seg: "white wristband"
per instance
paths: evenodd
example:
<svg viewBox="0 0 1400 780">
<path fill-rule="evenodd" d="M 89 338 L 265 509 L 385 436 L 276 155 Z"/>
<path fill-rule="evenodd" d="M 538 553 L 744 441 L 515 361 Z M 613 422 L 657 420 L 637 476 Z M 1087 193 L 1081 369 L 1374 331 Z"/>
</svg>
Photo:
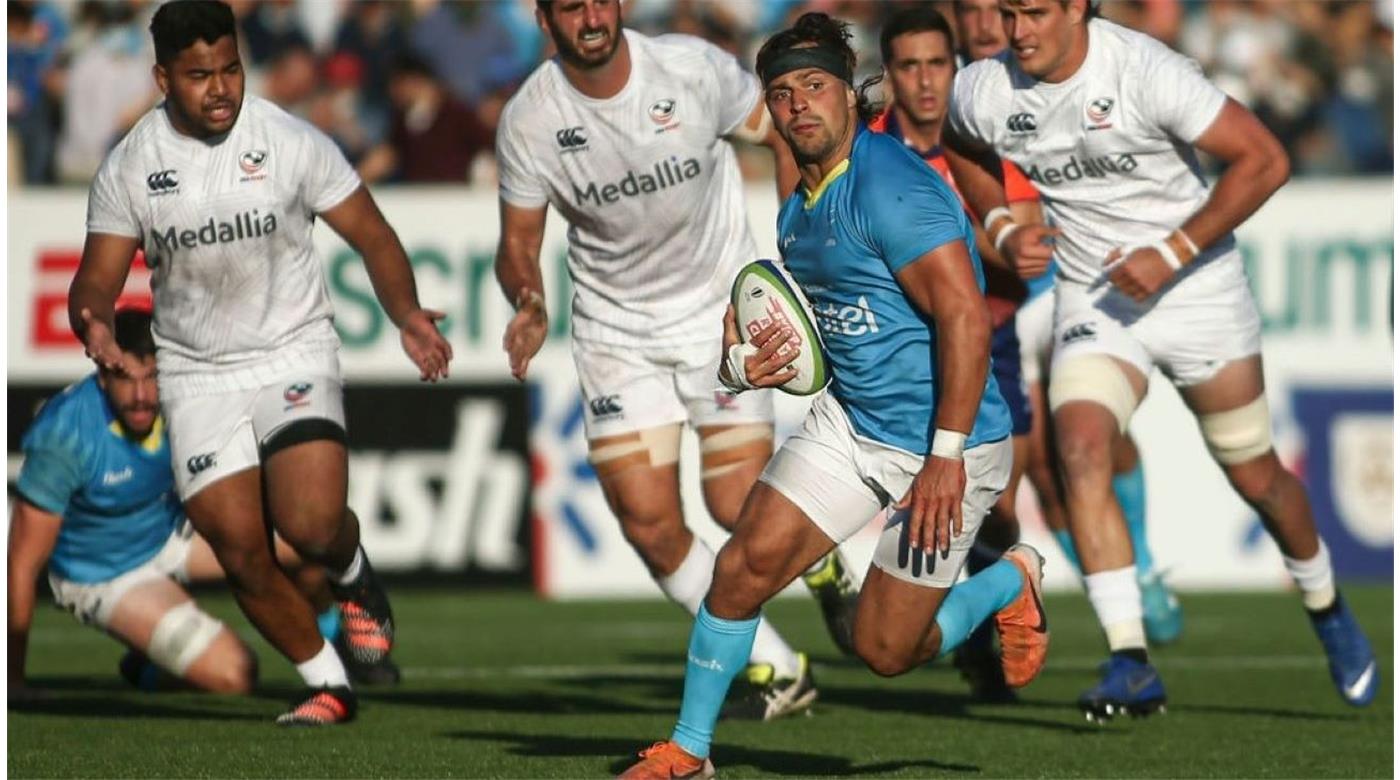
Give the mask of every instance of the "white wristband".
<svg viewBox="0 0 1400 780">
<path fill-rule="evenodd" d="M 1020 226 L 1013 222 L 1010 222 L 1003 226 L 997 233 L 993 240 L 994 247 L 1000 254 L 1003 245 L 1011 233 L 1015 231 Z"/>
<path fill-rule="evenodd" d="M 1178 271 L 1183 267 L 1180 259 L 1165 239 L 1160 239 L 1148 245 L 1151 248 L 1157 250 L 1162 257 L 1174 271 Z"/>
<path fill-rule="evenodd" d="M 947 459 L 962 460 L 964 445 L 967 438 L 967 434 L 939 428 L 935 430 L 930 449 L 930 455 Z"/>
<path fill-rule="evenodd" d="M 991 209 L 984 217 L 983 226 L 985 230 L 990 231 L 997 220 L 1004 218 L 1010 220 L 1014 223 L 1014 216 L 1008 207 L 1002 206 Z"/>
<path fill-rule="evenodd" d="M 727 388 L 736 393 L 755 388 L 748 380 L 745 368 L 745 359 L 758 351 L 756 347 L 746 342 L 739 342 L 730 347 L 725 357 L 725 362 L 729 370 L 729 380 L 725 376 L 726 372 L 722 370 L 718 372 L 720 382 Z"/>
</svg>

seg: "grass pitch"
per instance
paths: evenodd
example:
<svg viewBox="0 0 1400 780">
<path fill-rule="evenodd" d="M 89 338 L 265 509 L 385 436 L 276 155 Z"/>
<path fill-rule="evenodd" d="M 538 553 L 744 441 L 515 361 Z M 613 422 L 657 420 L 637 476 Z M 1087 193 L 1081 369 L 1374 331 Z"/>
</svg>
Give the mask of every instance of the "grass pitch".
<svg viewBox="0 0 1400 780">
<path fill-rule="evenodd" d="M 351 726 L 322 730 L 280 730 L 270 721 L 298 691 L 294 671 L 255 635 L 226 594 L 201 595 L 201 601 L 250 640 L 262 660 L 263 688 L 253 697 L 224 697 L 186 693 L 142 694 L 126 688 L 116 675 L 119 645 L 55 610 L 40 610 L 31 640 L 31 680 L 49 696 L 9 713 L 7 766 L 11 777 L 602 777 L 621 769 L 638 749 L 668 736 L 678 707 L 690 619 L 662 602 L 542 603 L 527 594 L 398 589 L 393 592 L 405 681 L 396 690 L 361 689 L 361 719 Z M 795 646 L 811 652 L 821 694 L 813 715 L 769 724 L 721 722 L 712 756 L 723 776 L 1081 777 L 1390 777 L 1393 763 L 1393 589 L 1352 586 L 1346 592 L 1376 648 L 1383 680 L 1377 701 L 1365 711 L 1346 707 L 1331 686 L 1318 646 L 1293 594 L 1187 594 L 1186 634 L 1178 645 L 1153 652 L 1170 694 L 1169 712 L 1147 720 L 1091 725 L 1072 706 L 1077 693 L 1091 684 L 1103 653 L 1097 626 L 1083 595 L 1052 596 L 1047 606 L 1053 635 L 1049 666 L 1016 705 L 981 705 L 970 700 L 955 670 L 941 663 L 896 679 L 882 679 L 837 654 L 824 633 L 815 604 L 803 599 L 780 600 L 767 613 Z"/>
</svg>

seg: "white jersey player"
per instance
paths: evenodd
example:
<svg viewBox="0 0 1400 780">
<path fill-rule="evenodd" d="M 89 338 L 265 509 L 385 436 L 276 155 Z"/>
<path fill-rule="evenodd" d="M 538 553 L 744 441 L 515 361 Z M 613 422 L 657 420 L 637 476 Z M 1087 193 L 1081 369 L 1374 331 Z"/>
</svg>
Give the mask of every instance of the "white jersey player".
<svg viewBox="0 0 1400 780">
<path fill-rule="evenodd" d="M 710 584 L 715 553 L 683 524 L 677 468 L 681 428 L 688 422 L 700 435 L 703 494 L 712 517 L 731 529 L 745 497 L 773 450 L 772 398 L 761 392 L 737 397 L 716 382 L 721 346 L 714 324 L 722 316 L 732 281 L 740 267 L 757 256 L 745 213 L 740 174 L 730 138 L 777 147 L 756 78 L 730 55 L 695 37 L 674 35 L 650 38 L 622 28 L 621 3 L 611 0 L 539 0 L 536 17 L 560 53 L 537 68 L 502 112 L 497 139 L 502 229 L 496 267 L 504 292 L 518 309 L 503 339 L 513 374 L 522 381 L 546 334 L 546 313 L 539 260 L 547 207 L 555 207 L 570 224 L 568 262 L 574 289 L 572 329 L 575 363 L 586 405 L 585 428 L 592 463 L 622 530 L 664 592 L 694 615 Z M 767 719 L 806 708 L 815 695 L 805 655 L 797 654 L 765 623 L 754 646 L 750 678 L 755 690 L 731 714 Z M 849 616 L 856 589 L 835 555 L 813 569 L 813 581 L 838 644 L 849 647 Z M 793 165 L 779 163 L 780 178 L 796 181 Z"/>
<path fill-rule="evenodd" d="M 967 197 L 1012 259 L 1045 252 L 1038 229 L 1014 225 L 1005 209 L 996 164 L 985 157 L 987 148 L 1019 165 L 1036 184 L 1059 234 L 1054 246 L 1061 274 L 1056 287 L 1055 344 L 1049 392 L 1066 484 L 1071 530 L 1083 564 L 1089 596 L 1107 635 L 1112 657 L 1099 684 L 1079 699 L 1086 716 L 1100 720 L 1120 712 L 1152 713 L 1165 701 L 1165 689 L 1147 658 L 1132 548 L 1111 489 L 1111 441 L 1124 430 L 1144 394 L 1154 365 L 1172 381 L 1198 420 L 1207 446 L 1240 496 L 1260 513 L 1282 552 L 1326 651 L 1337 690 L 1352 704 L 1367 704 L 1375 692 L 1375 661 L 1364 635 L 1335 589 L 1327 550 L 1317 533 L 1302 484 L 1282 466 L 1272 446 L 1260 351 L 1260 324 L 1232 232 L 1289 178 L 1288 158 L 1278 141 L 1254 116 L 1205 79 L 1198 65 L 1149 37 L 1095 17 L 1087 0 L 1003 0 L 1000 10 L 1011 48 L 998 57 L 973 63 L 958 74 L 950 108 L 951 146 L 981 165 L 955 164 Z M 1194 149 L 1201 149 L 1226 164 L 1220 180 L 1210 188 L 1201 174 Z"/>
<path fill-rule="evenodd" d="M 157 361 L 179 497 L 193 526 L 215 549 L 241 607 L 270 643 L 294 662 L 313 693 L 277 721 L 286 724 L 340 723 L 354 718 L 356 704 L 343 663 L 318 632 L 311 607 L 271 558 L 265 521 L 305 559 L 327 566 L 345 621 L 345 651 L 367 667 L 386 662 L 393 638 L 392 613 L 359 544 L 358 522 L 346 507 L 347 452 L 337 348 L 327 295 L 311 242 L 312 223 L 319 215 L 363 255 L 382 302 L 425 381 L 445 376 L 450 349 L 433 322 L 443 315 L 420 308 L 404 249 L 347 162 L 323 134 L 265 101 L 245 96 L 232 11 L 218 0 L 187 0 L 162 5 L 150 24 L 156 50 L 155 80 L 167 99 L 144 117 L 107 157 L 92 187 L 84 256 L 70 292 L 70 321 L 91 355 L 103 369 L 120 370 L 121 355 L 111 334 L 112 308 L 136 250 L 143 249 L 153 275 Z"/>
</svg>

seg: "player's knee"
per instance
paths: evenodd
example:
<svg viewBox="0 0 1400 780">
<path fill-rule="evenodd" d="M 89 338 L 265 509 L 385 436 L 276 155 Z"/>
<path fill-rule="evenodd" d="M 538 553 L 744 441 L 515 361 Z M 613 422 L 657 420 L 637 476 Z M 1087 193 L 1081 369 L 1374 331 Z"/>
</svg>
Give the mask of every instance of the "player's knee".
<svg viewBox="0 0 1400 780">
<path fill-rule="evenodd" d="M 679 544 L 686 531 L 682 518 L 674 514 L 655 507 L 634 505 L 630 506 L 615 506 L 614 510 L 618 516 L 625 540 L 645 559 L 650 561 L 659 551 L 673 547 Z"/>
<path fill-rule="evenodd" d="M 252 688 L 246 668 L 246 658 L 241 658 L 239 652 L 247 653 L 241 642 L 216 619 L 201 610 L 192 600 L 187 600 L 166 611 L 155 624 L 145 653 L 158 666 L 179 677 L 186 678 L 197 686 L 220 692 L 235 692 Z"/>
<path fill-rule="evenodd" d="M 225 572 L 227 579 L 233 587 L 247 590 L 254 589 L 275 570 L 275 562 L 261 539 L 249 539 L 233 541 L 216 548 L 218 559 Z"/>
<path fill-rule="evenodd" d="M 227 694 L 247 694 L 255 687 L 258 677 L 258 667 L 256 658 L 246 646 L 234 639 L 230 648 L 219 653 L 209 672 L 205 687 L 212 692 Z"/>
<path fill-rule="evenodd" d="M 1251 402 L 1232 410 L 1200 415 L 1199 423 L 1207 448 L 1215 459 L 1226 468 L 1247 464 L 1271 452 L 1273 448 L 1270 416 L 1265 396 L 1261 394 Z"/>
<path fill-rule="evenodd" d="M 336 547 L 346 516 L 345 507 L 332 504 L 324 507 L 299 509 L 293 517 L 279 518 L 277 527 L 278 533 L 303 559 L 320 560 Z"/>
<path fill-rule="evenodd" d="M 1241 497 L 1252 506 L 1267 508 L 1276 503 L 1286 483 L 1297 479 L 1294 475 L 1287 471 L 1277 457 L 1271 452 L 1263 456 L 1259 456 L 1248 462 L 1225 467 L 1226 474 L 1232 486 Z"/>
<path fill-rule="evenodd" d="M 879 632 L 857 632 L 853 638 L 856 654 L 874 674 L 886 677 L 898 676 L 912 669 L 911 652 L 891 641 L 891 637 Z"/>
<path fill-rule="evenodd" d="M 1111 443 L 1112 431 L 1094 426 L 1071 426 L 1058 430 L 1057 441 L 1058 454 L 1068 483 L 1072 484 L 1086 479 L 1101 477 L 1107 481 L 1111 471 Z"/>
<path fill-rule="evenodd" d="M 1075 402 L 1088 402 L 1096 405 L 1111 414 L 1119 432 L 1126 431 L 1130 420 L 1140 401 L 1138 393 L 1122 367 L 1107 355 L 1087 354 L 1067 358 L 1054 365 L 1048 391 L 1049 408 L 1057 417 L 1062 407 Z M 1057 427 L 1057 436 L 1063 437 L 1065 430 Z"/>
</svg>

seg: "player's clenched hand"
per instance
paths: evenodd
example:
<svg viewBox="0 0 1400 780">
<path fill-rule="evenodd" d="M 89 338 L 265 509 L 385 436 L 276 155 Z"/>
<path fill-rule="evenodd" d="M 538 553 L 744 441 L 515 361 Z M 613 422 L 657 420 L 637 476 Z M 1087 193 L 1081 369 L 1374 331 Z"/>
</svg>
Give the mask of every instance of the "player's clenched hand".
<svg viewBox="0 0 1400 780">
<path fill-rule="evenodd" d="M 962 534 L 963 523 L 961 511 L 966 482 L 966 476 L 963 461 L 929 455 L 910 487 L 909 492 L 895 506 L 899 509 L 908 508 L 909 542 L 911 547 L 923 549 L 926 555 L 932 555 L 935 549 L 947 554 L 953 537 Z"/>
<path fill-rule="evenodd" d="M 1054 250 L 1054 238 L 1060 234 L 1060 229 L 1038 224 L 1026 224 L 1018 227 L 1008 235 L 1001 247 L 1002 254 L 1012 263 L 1021 279 L 1033 279 L 1043 274 L 1050 264 Z"/>
<path fill-rule="evenodd" d="M 436 323 L 446 317 L 443 312 L 426 309 L 417 309 L 406 316 L 400 328 L 401 343 L 405 352 L 419 369 L 421 380 L 433 382 L 448 377 L 448 366 L 453 354 L 450 344 L 438 329 Z"/>
<path fill-rule="evenodd" d="M 522 290 L 516 302 L 517 311 L 508 324 L 503 341 L 503 347 L 507 353 L 512 374 L 518 381 L 524 381 L 530 361 L 542 346 L 546 338 L 548 321 L 543 298 L 539 293 L 532 290 Z"/>
<path fill-rule="evenodd" d="M 86 355 L 93 360 L 99 367 L 112 371 L 120 372 L 124 370 L 123 356 L 110 327 L 106 322 L 94 317 L 89 309 L 85 308 L 80 312 L 84 325 L 83 339 Z"/>
<path fill-rule="evenodd" d="M 1126 295 L 1141 303 L 1155 294 L 1173 277 L 1175 271 L 1154 247 L 1138 247 L 1125 257 L 1122 248 L 1116 248 L 1107 256 L 1105 266 L 1110 282 Z"/>
</svg>

